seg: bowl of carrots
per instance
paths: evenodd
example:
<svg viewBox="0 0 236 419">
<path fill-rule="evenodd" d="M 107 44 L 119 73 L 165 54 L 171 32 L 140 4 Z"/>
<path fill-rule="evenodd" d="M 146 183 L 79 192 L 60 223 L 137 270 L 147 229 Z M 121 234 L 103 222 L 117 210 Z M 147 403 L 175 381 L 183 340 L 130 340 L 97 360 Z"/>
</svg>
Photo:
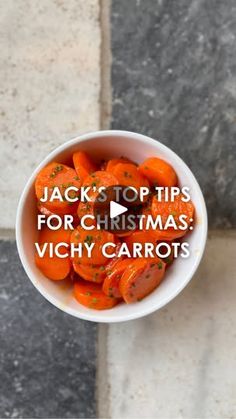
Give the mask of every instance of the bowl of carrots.
<svg viewBox="0 0 236 419">
<path fill-rule="evenodd" d="M 37 289 L 47 300 L 65 312 L 81 319 L 98 322 L 120 322 L 142 317 L 159 309 L 176 297 L 192 278 L 201 260 L 205 246 L 207 234 L 207 215 L 205 203 L 201 190 L 192 172 L 178 156 L 161 142 L 137 133 L 110 130 L 95 132 L 83 135 L 66 142 L 47 156 L 35 170 L 25 186 L 19 202 L 16 221 L 16 236 L 19 255 L 27 275 Z M 89 218 L 90 228 L 87 232 L 81 221 L 84 215 L 93 215 L 98 186 L 109 188 L 115 185 L 130 186 L 136 188 L 149 188 L 149 195 L 138 205 L 144 221 L 142 227 L 126 232 L 109 231 L 97 228 Z M 190 252 L 186 258 L 156 255 L 152 259 L 141 251 L 131 252 L 137 242 L 143 244 L 150 243 L 156 246 L 164 242 L 170 244 L 185 240 Z M 168 228 L 163 231 L 156 229 L 153 233 L 145 224 L 146 216 L 160 215 L 160 221 L 165 222 L 169 213 L 175 219 L 180 213 L 185 215 L 186 230 Z M 191 200 L 186 203 L 181 194 L 177 195 L 170 204 L 156 198 L 155 189 L 160 187 L 168 191 L 171 187 L 188 188 L 191 194 Z M 60 258 L 51 255 L 49 245 L 56 246 L 64 242 Z M 89 187 L 90 200 L 82 200 L 80 187 Z M 74 251 L 81 245 L 81 250 L 94 246 L 92 256 Z M 56 227 L 49 228 L 47 222 L 56 217 Z M 108 242 L 110 254 L 105 254 L 100 250 Z M 37 221 L 40 216 L 45 224 L 39 231 Z M 56 190 L 63 198 L 56 200 L 51 199 Z M 66 229 L 64 222 L 66 216 L 70 228 Z M 49 195 L 44 196 L 45 185 Z M 64 194 L 68 186 L 70 194 Z M 122 250 L 126 248 L 130 256 Z M 38 245 L 36 254 L 35 243 Z"/>
</svg>

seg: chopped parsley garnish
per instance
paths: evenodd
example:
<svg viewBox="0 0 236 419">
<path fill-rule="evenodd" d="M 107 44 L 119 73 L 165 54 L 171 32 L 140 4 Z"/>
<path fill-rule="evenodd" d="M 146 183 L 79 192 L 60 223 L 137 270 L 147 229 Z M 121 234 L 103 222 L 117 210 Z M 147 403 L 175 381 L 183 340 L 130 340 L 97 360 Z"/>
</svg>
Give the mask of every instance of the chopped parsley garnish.
<svg viewBox="0 0 236 419">
<path fill-rule="evenodd" d="M 91 245 L 91 244 L 93 241 L 93 236 L 89 235 L 87 235 L 84 241 L 86 243 L 89 245 Z"/>
<path fill-rule="evenodd" d="M 57 165 L 59 166 L 55 166 L 55 167 L 51 174 L 50 175 L 51 178 L 54 178 L 57 174 L 59 172 L 63 170 L 63 166 L 61 165 Z"/>
</svg>

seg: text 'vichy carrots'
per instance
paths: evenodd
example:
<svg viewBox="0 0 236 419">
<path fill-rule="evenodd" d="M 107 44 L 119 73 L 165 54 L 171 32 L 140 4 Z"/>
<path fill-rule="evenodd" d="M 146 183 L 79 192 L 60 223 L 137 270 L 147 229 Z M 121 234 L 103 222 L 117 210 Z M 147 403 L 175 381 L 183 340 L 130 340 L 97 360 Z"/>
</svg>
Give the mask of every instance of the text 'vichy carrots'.
<svg viewBox="0 0 236 419">
<path fill-rule="evenodd" d="M 125 157 L 115 157 L 99 163 L 95 161 L 84 151 L 77 151 L 71 157 L 71 166 L 60 162 L 51 162 L 38 173 L 35 183 L 35 191 L 38 209 L 37 226 L 39 232 L 38 240 L 35 244 L 35 264 L 46 278 L 55 281 L 67 280 L 70 284 L 74 296 L 79 303 L 91 309 L 103 310 L 110 309 L 120 303 L 134 303 L 140 301 L 156 289 L 164 279 L 169 267 L 177 257 L 188 257 L 190 251 L 188 243 L 183 238 L 193 229 L 194 219 L 194 207 L 187 187 L 179 188 L 178 175 L 169 163 L 157 157 L 149 157 L 140 165 Z"/>
</svg>

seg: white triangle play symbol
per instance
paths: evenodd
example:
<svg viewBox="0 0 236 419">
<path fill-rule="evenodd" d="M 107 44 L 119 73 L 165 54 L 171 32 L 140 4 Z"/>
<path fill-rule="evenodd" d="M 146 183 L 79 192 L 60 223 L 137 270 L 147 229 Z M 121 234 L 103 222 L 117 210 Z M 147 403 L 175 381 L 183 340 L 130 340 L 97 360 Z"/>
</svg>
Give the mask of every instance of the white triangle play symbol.
<svg viewBox="0 0 236 419">
<path fill-rule="evenodd" d="M 115 202 L 116 201 L 110 201 L 110 218 L 113 218 L 122 214 L 129 210 L 124 206 Z"/>
</svg>

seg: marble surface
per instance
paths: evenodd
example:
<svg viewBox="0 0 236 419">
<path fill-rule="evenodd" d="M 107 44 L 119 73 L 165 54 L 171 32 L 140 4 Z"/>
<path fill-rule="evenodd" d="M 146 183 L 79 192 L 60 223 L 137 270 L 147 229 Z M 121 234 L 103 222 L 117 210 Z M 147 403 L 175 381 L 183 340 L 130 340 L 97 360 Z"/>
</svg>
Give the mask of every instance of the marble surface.
<svg viewBox="0 0 236 419">
<path fill-rule="evenodd" d="M 76 319 L 58 310 L 45 300 L 31 284 L 24 272 L 18 257 L 14 242 L 0 241 L 0 376 L 0 418 L 75 418 L 96 417 L 95 389 L 97 328 L 95 324 Z"/>
<path fill-rule="evenodd" d="M 20 193 L 26 181 L 38 163 L 54 148 L 72 136 L 80 133 L 98 129 L 100 122 L 99 98 L 100 92 L 100 51 L 99 0 L 42 0 L 38 1 L 22 0 L 0 1 L 0 77 L 2 81 L 0 89 L 0 191 L 1 197 L 0 220 L 0 228 L 14 228 L 16 207 Z"/>
<path fill-rule="evenodd" d="M 195 174 L 204 192 L 208 207 L 210 226 L 220 228 L 236 227 L 236 171 L 235 166 L 236 150 L 236 4 L 234 0 L 223 1 L 219 0 L 180 0 L 173 2 L 166 0 L 113 0 L 112 5 L 112 51 L 113 55 L 112 76 L 113 97 L 112 128 L 130 130 L 146 134 L 162 141 L 183 158 Z"/>
<path fill-rule="evenodd" d="M 145 318 L 135 321 L 110 325 L 108 331 L 108 375 L 109 403 L 108 409 L 112 418 L 153 418 L 157 419 L 196 418 L 236 418 L 236 412 L 236 310 L 235 306 L 236 284 L 236 234 L 217 234 L 211 233 L 203 262 L 191 283 L 175 300 L 159 311 Z"/>
</svg>

